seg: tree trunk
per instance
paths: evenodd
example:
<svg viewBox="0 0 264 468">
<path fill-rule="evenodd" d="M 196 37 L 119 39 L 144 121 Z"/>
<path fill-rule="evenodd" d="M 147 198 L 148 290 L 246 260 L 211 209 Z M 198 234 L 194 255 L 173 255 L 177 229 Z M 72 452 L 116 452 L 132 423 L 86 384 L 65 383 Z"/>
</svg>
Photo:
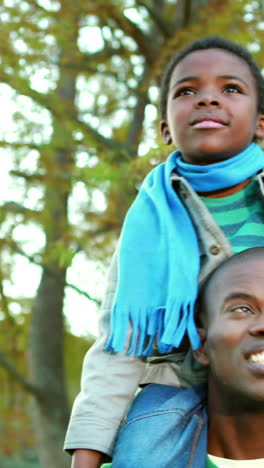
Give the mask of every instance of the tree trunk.
<svg viewBox="0 0 264 468">
<path fill-rule="evenodd" d="M 67 246 L 65 235 L 70 229 L 68 218 L 68 199 L 72 189 L 71 184 L 71 173 L 74 160 L 75 148 L 71 130 L 61 125 L 61 117 L 75 108 L 76 80 L 76 71 L 66 66 L 71 57 L 77 55 L 78 19 L 74 11 L 66 1 L 61 1 L 61 14 L 64 20 L 60 26 L 60 15 L 58 15 L 58 47 L 60 51 L 59 76 L 56 92 L 61 104 L 53 118 L 53 134 L 51 144 L 55 149 L 53 160 L 48 162 L 46 171 L 51 173 L 47 179 L 45 202 L 46 219 L 43 225 L 46 237 L 46 243 L 44 255 L 44 267 L 32 313 L 32 318 L 29 360 L 33 383 L 39 388 L 40 397 L 34 399 L 33 404 L 32 419 L 37 440 L 40 459 L 43 468 L 66 468 L 70 463 L 70 457 L 63 452 L 63 445 L 69 417 L 69 410 L 65 384 L 63 355 L 64 347 L 63 303 L 67 268 L 56 253 L 56 249 L 59 244 Z"/>
<path fill-rule="evenodd" d="M 40 397 L 34 398 L 32 410 L 32 420 L 37 441 L 39 457 L 43 468 L 66 468 L 69 463 L 69 456 L 63 453 L 62 449 L 69 413 L 64 380 L 63 357 L 63 325 L 62 310 L 63 292 L 64 286 L 62 280 L 60 283 L 48 273 L 43 272 L 32 316 L 32 327 L 30 353 L 30 361 L 33 380 L 40 389 Z M 61 280 L 65 273 L 61 272 Z"/>
</svg>

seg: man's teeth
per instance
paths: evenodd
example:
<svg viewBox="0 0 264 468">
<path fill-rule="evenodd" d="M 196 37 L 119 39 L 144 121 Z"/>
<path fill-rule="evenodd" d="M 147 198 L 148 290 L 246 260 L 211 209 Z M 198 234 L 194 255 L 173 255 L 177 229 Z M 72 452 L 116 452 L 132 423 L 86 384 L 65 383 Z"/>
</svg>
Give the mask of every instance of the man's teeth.
<svg viewBox="0 0 264 468">
<path fill-rule="evenodd" d="M 264 365 L 264 350 L 263 352 L 255 354 L 253 354 L 249 357 L 249 361 L 256 363 L 263 363 Z"/>
</svg>

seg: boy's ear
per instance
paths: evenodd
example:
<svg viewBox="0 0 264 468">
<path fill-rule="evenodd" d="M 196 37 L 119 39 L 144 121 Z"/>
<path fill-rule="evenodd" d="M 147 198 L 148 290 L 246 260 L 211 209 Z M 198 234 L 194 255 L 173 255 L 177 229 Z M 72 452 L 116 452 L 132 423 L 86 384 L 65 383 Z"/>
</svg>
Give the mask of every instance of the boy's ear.
<svg viewBox="0 0 264 468">
<path fill-rule="evenodd" d="M 256 129 L 255 136 L 257 139 L 263 139 L 264 137 L 264 114 L 259 114 L 258 122 L 257 125 Z"/>
<path fill-rule="evenodd" d="M 206 349 L 207 339 L 207 330 L 203 328 L 198 328 L 198 332 L 200 336 L 201 344 L 200 348 L 197 349 L 193 351 L 193 355 L 196 360 L 197 361 L 204 366 L 208 366 L 209 365 L 209 361 L 207 355 Z"/>
<path fill-rule="evenodd" d="M 162 138 L 164 142 L 164 143 L 168 145 L 172 143 L 172 140 L 168 124 L 165 120 L 161 121 L 160 127 Z"/>
</svg>

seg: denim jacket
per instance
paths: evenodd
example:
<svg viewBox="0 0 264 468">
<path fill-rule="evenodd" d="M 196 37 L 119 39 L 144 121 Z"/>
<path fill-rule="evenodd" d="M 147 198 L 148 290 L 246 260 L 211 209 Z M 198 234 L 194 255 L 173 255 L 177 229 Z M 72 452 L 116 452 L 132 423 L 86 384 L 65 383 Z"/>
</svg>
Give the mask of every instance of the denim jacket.
<svg viewBox="0 0 264 468">
<path fill-rule="evenodd" d="M 113 457 L 112 468 L 205 468 L 207 452 L 207 409 L 206 402 L 207 390 L 205 384 L 185 389 L 164 385 L 154 384 L 146 387 L 141 391 L 135 400 L 129 412 L 125 423 L 120 431 Z"/>
<path fill-rule="evenodd" d="M 103 351 L 109 332 L 110 316 L 112 303 L 115 293 L 117 278 L 117 264 L 116 259 L 114 255 L 110 269 L 107 289 L 100 313 L 99 320 L 100 335 L 93 346 L 87 353 L 84 360 L 81 381 L 81 390 L 74 403 L 65 442 L 64 448 L 70 452 L 78 448 L 88 448 L 100 451 L 111 456 L 113 446 L 120 424 L 139 385 L 149 383 L 158 383 L 186 387 L 198 384 L 206 380 L 206 376 L 203 370 L 192 358 L 192 354 L 175 353 L 166 355 L 154 354 L 151 358 L 145 359 L 127 355 L 126 351 L 116 354 Z M 221 229 L 215 222 L 210 212 L 186 180 L 176 174 L 172 174 L 172 184 L 191 216 L 196 229 L 199 243 L 201 262 L 200 282 L 222 262 L 233 254 L 232 248 Z M 264 170 L 257 177 L 259 184 L 259 195 L 263 200 L 264 192 L 263 182 Z"/>
</svg>

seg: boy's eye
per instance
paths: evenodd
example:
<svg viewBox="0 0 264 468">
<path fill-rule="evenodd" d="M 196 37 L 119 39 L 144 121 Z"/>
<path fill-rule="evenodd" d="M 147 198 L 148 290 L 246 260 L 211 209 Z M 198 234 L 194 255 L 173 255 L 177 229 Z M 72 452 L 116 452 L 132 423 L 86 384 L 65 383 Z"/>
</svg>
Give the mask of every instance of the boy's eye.
<svg viewBox="0 0 264 468">
<path fill-rule="evenodd" d="M 195 92 L 192 88 L 188 87 L 184 87 L 179 89 L 175 92 L 174 97 L 178 97 L 188 95 L 194 94 Z"/>
<path fill-rule="evenodd" d="M 240 86 L 235 84 L 229 84 L 225 86 L 225 91 L 229 93 L 242 93 L 242 90 Z"/>
</svg>

